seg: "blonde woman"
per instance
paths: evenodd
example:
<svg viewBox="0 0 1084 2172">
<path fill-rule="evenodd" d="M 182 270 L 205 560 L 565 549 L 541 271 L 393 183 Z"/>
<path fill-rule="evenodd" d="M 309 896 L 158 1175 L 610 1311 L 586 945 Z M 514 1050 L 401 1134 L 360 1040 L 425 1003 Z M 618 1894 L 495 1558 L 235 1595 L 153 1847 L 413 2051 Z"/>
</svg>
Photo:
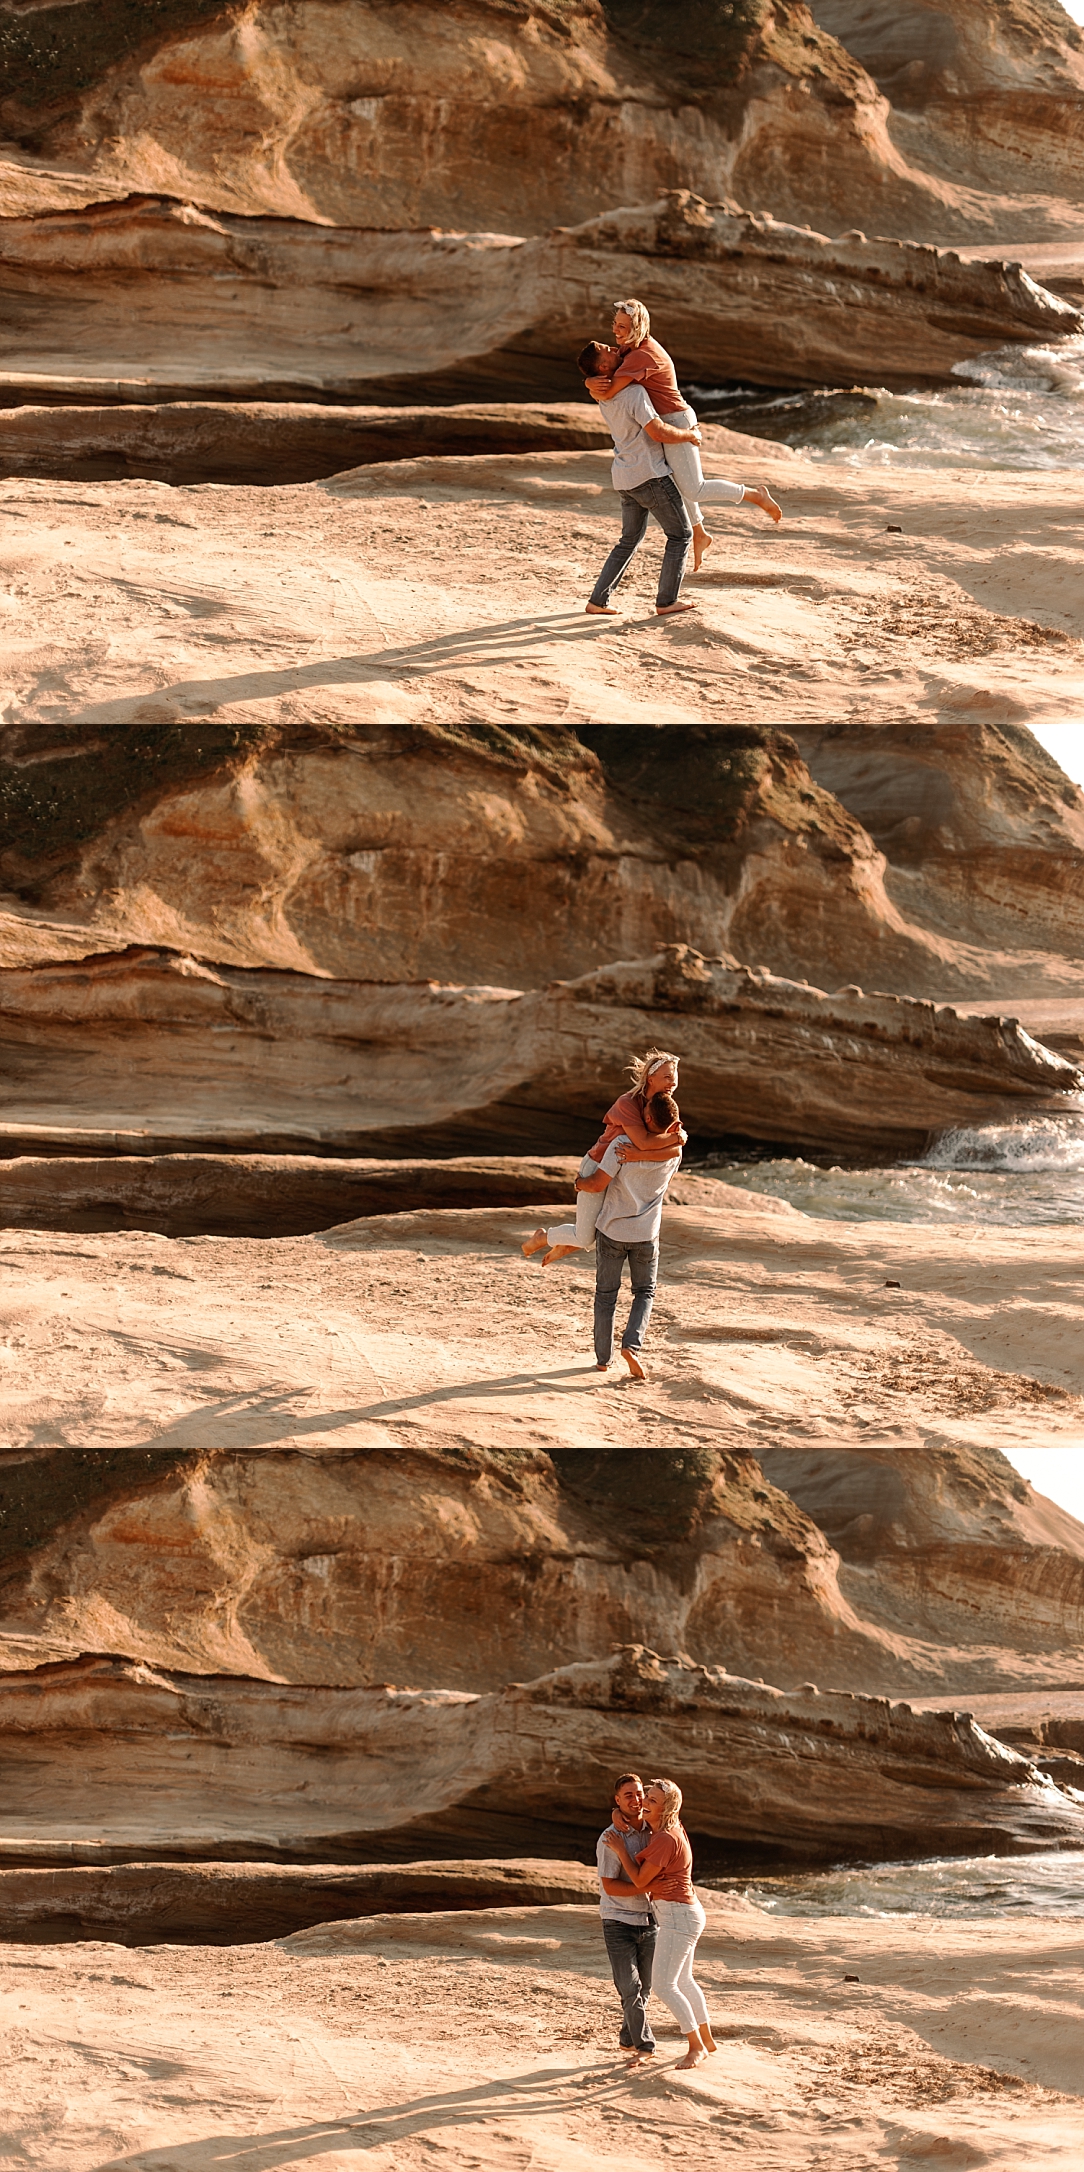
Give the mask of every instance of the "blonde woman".
<svg viewBox="0 0 1084 2172">
<path fill-rule="evenodd" d="M 679 2070 L 697 2066 L 717 2049 L 711 2030 L 704 1995 L 693 1974 L 693 1956 L 707 1919 L 692 1885 L 692 1851 L 681 1821 L 682 1791 L 671 1779 L 655 1778 L 645 1789 L 643 1815 L 654 1836 L 634 1860 L 617 1831 L 607 1835 L 607 1844 L 620 1860 L 624 1876 L 637 1892 L 649 1893 L 659 1926 L 652 1971 L 652 1990 L 664 2001 L 687 2037 L 687 2054 L 678 2064 Z"/>
<path fill-rule="evenodd" d="M 602 406 L 629 383 L 642 384 L 658 416 L 672 428 L 687 432 L 697 430 L 697 417 L 679 390 L 673 361 L 663 346 L 650 335 L 650 315 L 644 303 L 631 299 L 614 304 L 613 332 L 621 358 L 613 374 L 586 379 L 588 391 Z M 777 523 L 782 519 L 781 509 L 764 483 L 753 488 L 730 480 L 704 478 L 698 442 L 691 439 L 665 442 L 665 457 L 693 526 L 694 571 L 698 571 L 713 539 L 704 526 L 700 502 L 737 505 L 744 502 L 756 505 Z"/>
<path fill-rule="evenodd" d="M 521 1248 L 525 1257 L 544 1251 L 543 1266 L 550 1265 L 577 1250 L 592 1247 L 605 1185 L 597 1183 L 599 1169 L 609 1148 L 622 1138 L 628 1140 L 632 1159 L 664 1160 L 678 1154 L 688 1137 L 678 1121 L 665 1132 L 649 1120 L 648 1112 L 652 1098 L 676 1096 L 680 1056 L 652 1047 L 627 1066 L 632 1083 L 605 1114 L 603 1133 L 585 1155 L 576 1182 L 576 1220 L 536 1230 Z"/>
</svg>

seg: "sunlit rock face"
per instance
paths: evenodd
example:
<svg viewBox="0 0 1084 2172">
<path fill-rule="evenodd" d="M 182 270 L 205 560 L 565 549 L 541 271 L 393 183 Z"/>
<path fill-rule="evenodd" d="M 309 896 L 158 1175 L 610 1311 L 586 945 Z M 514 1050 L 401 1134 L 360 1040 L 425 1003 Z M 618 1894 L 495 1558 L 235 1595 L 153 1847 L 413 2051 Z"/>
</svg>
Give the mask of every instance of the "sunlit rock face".
<svg viewBox="0 0 1084 2172">
<path fill-rule="evenodd" d="M 26 209 L 70 201 L 61 172 L 90 174 L 113 187 L 186 199 L 220 210 L 281 215 L 342 227 L 491 229 L 532 234 L 683 185 L 837 232 L 856 223 L 873 232 L 941 239 L 1008 235 L 1006 206 L 1018 198 L 1015 234 L 1079 230 L 1084 208 L 1075 148 L 1084 86 L 1084 44 L 1055 0 L 944 0 L 944 4 L 889 7 L 876 0 L 816 0 L 812 12 L 795 0 L 739 0 L 725 8 L 700 0 L 675 14 L 659 0 L 398 0 L 259 0 L 241 15 L 213 0 L 120 6 L 116 0 L 28 8 L 9 0 L 0 9 L 0 49 L 5 59 L 4 133 L 27 157 Z"/>
</svg>

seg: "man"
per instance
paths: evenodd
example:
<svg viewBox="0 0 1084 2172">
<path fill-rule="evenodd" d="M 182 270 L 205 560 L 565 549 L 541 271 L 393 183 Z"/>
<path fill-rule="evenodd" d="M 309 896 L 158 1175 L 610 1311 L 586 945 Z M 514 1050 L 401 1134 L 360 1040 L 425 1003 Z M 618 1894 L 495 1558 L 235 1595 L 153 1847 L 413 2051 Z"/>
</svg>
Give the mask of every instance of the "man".
<svg viewBox="0 0 1084 2172">
<path fill-rule="evenodd" d="M 655 2040 L 644 2012 L 651 1988 L 652 1965 L 657 1927 L 649 1899 L 635 1891 L 624 1876 L 619 1859 L 607 1843 L 608 1834 L 616 1829 L 633 1859 L 638 1856 L 654 1836 L 643 1820 L 643 1785 L 638 1775 L 629 1773 L 618 1778 L 612 1794 L 612 1822 L 599 1838 L 597 1850 L 603 1932 L 615 1986 L 622 2004 L 623 2020 L 618 2044 L 633 2053 L 632 2065 L 654 2054 Z"/>
<path fill-rule="evenodd" d="M 665 1161 L 624 1159 L 626 1142 L 617 1137 L 606 1150 L 595 1178 L 580 1183 L 583 1190 L 605 1190 L 605 1197 L 595 1225 L 596 1283 L 594 1310 L 594 1342 L 598 1370 L 606 1371 L 613 1360 L 613 1325 L 624 1262 L 628 1258 L 633 1299 L 620 1351 L 635 1381 L 647 1378 L 641 1357 L 644 1336 L 652 1311 L 657 1277 L 662 1204 L 667 1188 L 681 1161 L 681 1147 L 675 1138 L 673 1153 Z M 677 1106 L 669 1094 L 657 1094 L 647 1103 L 647 1117 L 652 1129 L 661 1133 L 678 1120 Z"/>
<path fill-rule="evenodd" d="M 678 599 L 692 538 L 692 525 L 661 448 L 665 443 L 701 443 L 699 430 L 678 428 L 661 420 L 642 385 L 629 384 L 600 407 L 616 446 L 611 478 L 622 503 L 622 534 L 606 561 L 585 610 L 592 615 L 619 615 L 609 604 L 610 595 L 641 543 L 651 515 L 659 522 L 667 538 L 656 597 L 656 615 L 677 615 L 695 607 Z M 620 350 L 591 341 L 576 359 L 584 378 L 613 374 L 621 361 Z"/>
</svg>

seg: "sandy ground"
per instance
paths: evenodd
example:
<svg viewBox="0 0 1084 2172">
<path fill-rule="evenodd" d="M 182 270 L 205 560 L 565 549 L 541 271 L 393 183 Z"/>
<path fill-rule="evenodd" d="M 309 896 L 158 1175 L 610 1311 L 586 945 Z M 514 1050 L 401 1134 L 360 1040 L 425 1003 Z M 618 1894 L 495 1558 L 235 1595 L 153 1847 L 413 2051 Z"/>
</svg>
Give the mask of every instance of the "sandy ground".
<svg viewBox="0 0 1084 2172">
<path fill-rule="evenodd" d="M 278 1945 L 235 1947 L 6 1946 L 0 1964 L 0 2006 L 7 2050 L 0 2150 L 4 2172 L 351 2172 L 362 2164 L 395 2172 L 600 2172 L 616 2163 L 668 2161 L 680 2167 L 743 2166 L 754 2172 L 966 2172 L 1075 2172 L 1084 2154 L 1079 2044 L 1084 2013 L 1084 1921 L 986 1921 L 962 1925 L 928 1919 L 803 1921 L 711 1910 L 697 1965 L 721 2044 L 716 2057 L 690 2076 L 673 2071 L 684 2046 L 668 2016 L 656 2015 L 658 2071 L 630 2078 L 615 2054 L 618 2012 L 593 1909 L 555 1908 L 376 1919 L 300 1933 Z"/>
<path fill-rule="evenodd" d="M 594 452 L 418 460 L 359 470 L 344 481 L 277 488 L 9 481 L 0 486 L 0 712 L 10 720 L 131 721 L 253 716 L 302 721 L 680 722 L 937 720 L 967 713 L 995 722 L 1054 722 L 1079 715 L 1084 693 L 1084 554 L 1079 521 L 1081 474 L 886 473 L 808 459 L 715 432 L 706 469 L 773 481 L 787 516 L 777 531 L 756 510 L 718 511 L 716 546 L 689 591 L 699 608 L 682 622 L 655 619 L 652 600 L 662 538 L 650 540 L 622 593 L 624 618 L 586 619 L 582 606 L 619 527 L 606 456 Z"/>
<path fill-rule="evenodd" d="M 706 1203 L 667 1209 L 646 1384 L 632 1384 L 623 1365 L 599 1375 L 591 1348 L 593 1253 L 548 1269 L 520 1256 L 520 1240 L 560 1210 L 436 1210 L 364 1220 L 318 1236 L 271 1240 L 6 1232 L 0 1235 L 0 1362 L 4 1387 L 1 1447 L 299 1448 L 314 1456 L 341 1448 L 459 1442 L 487 1447 L 711 1444 L 1058 1445 L 1075 1454 L 1084 1439 L 1083 1235 L 1075 1228 L 989 1229 L 815 1221 L 778 1202 L 690 1176 L 681 1187 Z"/>
</svg>

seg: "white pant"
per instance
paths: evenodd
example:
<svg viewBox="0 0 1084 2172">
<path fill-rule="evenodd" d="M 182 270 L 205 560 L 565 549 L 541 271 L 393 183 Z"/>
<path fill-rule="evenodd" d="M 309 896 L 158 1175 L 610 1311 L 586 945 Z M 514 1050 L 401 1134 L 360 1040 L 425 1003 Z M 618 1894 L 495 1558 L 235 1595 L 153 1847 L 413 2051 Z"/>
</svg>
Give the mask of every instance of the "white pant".
<svg viewBox="0 0 1084 2172">
<path fill-rule="evenodd" d="M 745 498 L 745 485 L 722 479 L 704 480 L 699 446 L 694 443 L 665 444 L 662 449 L 694 528 L 703 525 L 700 502 L 738 504 Z M 692 428 L 696 426 L 697 419 L 694 411 L 687 406 L 662 418 L 677 428 Z"/>
<path fill-rule="evenodd" d="M 550 1246 L 561 1245 L 589 1248 L 594 1244 L 597 1218 L 606 1195 L 604 1189 L 596 1192 L 581 1191 L 577 1195 L 575 1223 L 567 1223 L 547 1229 L 547 1238 Z"/>
<path fill-rule="evenodd" d="M 687 2036 L 709 2020 L 704 1996 L 691 1971 L 695 1949 L 706 1922 L 705 1911 L 698 1900 L 690 1904 L 653 1898 L 652 1904 L 659 1926 L 652 1967 L 652 1989 L 664 2002 Z"/>
</svg>

